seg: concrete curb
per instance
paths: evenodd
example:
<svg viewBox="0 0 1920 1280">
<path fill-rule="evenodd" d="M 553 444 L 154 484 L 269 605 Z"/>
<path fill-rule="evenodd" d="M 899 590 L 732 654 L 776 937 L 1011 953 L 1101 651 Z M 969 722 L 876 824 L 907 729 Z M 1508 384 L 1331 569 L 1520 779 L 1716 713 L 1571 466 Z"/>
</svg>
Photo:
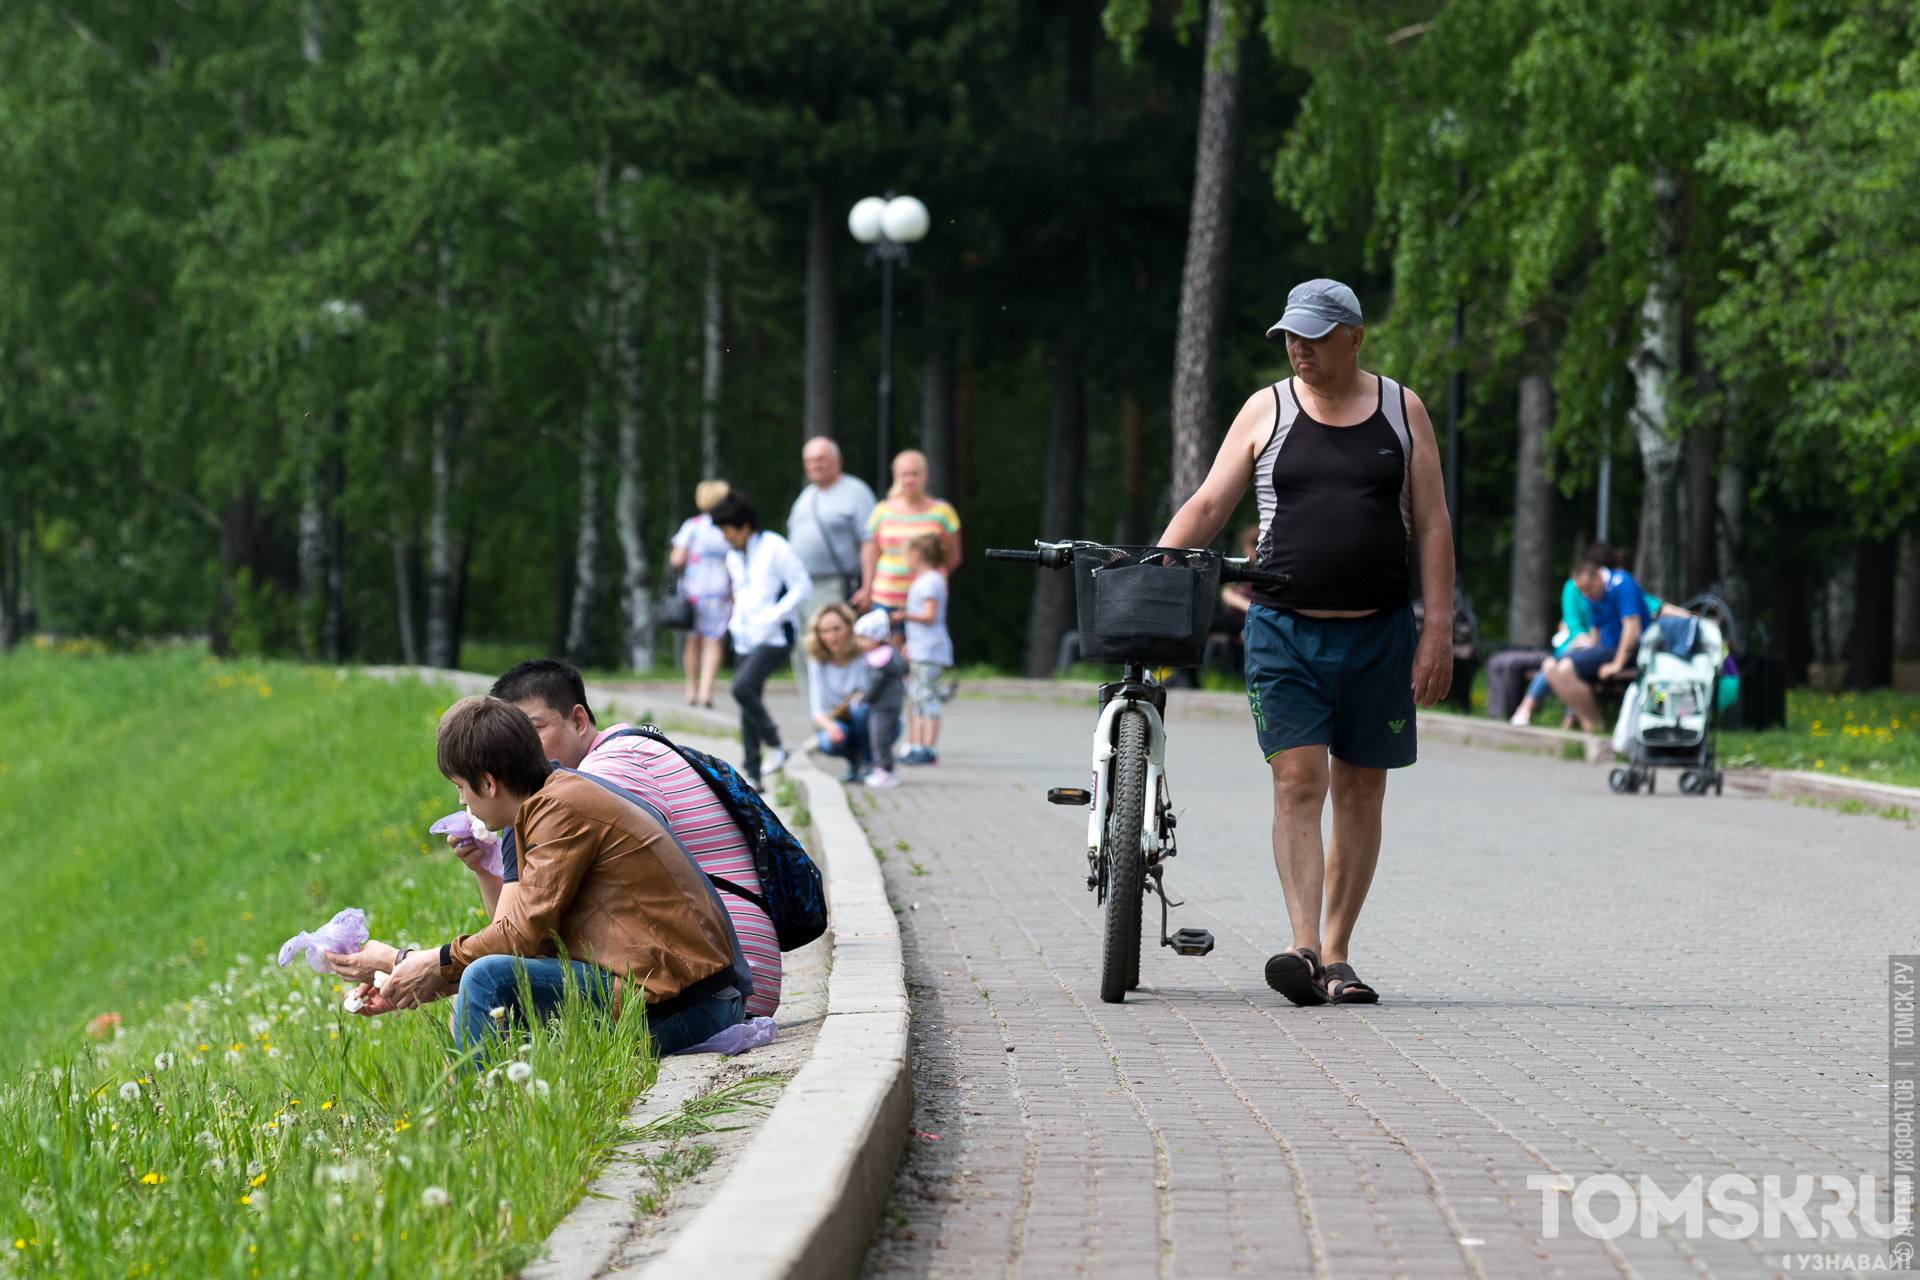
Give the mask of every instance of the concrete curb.
<svg viewBox="0 0 1920 1280">
<path fill-rule="evenodd" d="M 648 1280 L 813 1280 L 857 1276 L 906 1137 L 912 1097 L 908 1045 L 909 1014 L 899 933 L 876 858 L 839 785 L 798 757 L 789 762 L 786 775 L 805 791 L 818 839 L 832 912 L 833 944 L 827 1015 L 812 1059 L 791 1081 L 732 1175 L 665 1254 L 640 1273 Z"/>
</svg>

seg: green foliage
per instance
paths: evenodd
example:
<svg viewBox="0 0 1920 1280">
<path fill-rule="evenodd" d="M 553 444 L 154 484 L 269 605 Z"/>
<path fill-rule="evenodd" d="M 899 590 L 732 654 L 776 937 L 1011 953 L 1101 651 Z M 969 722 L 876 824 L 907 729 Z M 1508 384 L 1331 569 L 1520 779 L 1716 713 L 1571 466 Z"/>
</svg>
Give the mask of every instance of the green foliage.
<svg viewBox="0 0 1920 1280">
<path fill-rule="evenodd" d="M 1882 536 L 1920 509 L 1915 445 L 1920 442 L 1920 333 L 1912 320 L 1920 306 L 1920 143 L 1912 126 L 1920 107 L 1920 56 L 1913 52 L 1920 16 L 1913 6 L 1828 5 L 1776 10 L 1735 45 L 1737 74 L 1766 89 L 1770 109 L 1762 119 L 1729 122 L 1705 152 L 1706 167 L 1737 192 L 1730 240 L 1740 259 L 1725 295 L 1704 314 L 1707 347 L 1731 376 L 1746 380 L 1775 402 L 1768 478 L 1773 487 L 1805 503 L 1843 492 L 1844 521 L 1857 533 Z"/>
<path fill-rule="evenodd" d="M 470 878 L 450 854 L 425 842 L 425 826 L 454 802 L 432 763 L 432 725 L 451 695 L 416 683 L 347 679 L 284 663 L 218 663 L 184 648 L 140 656 L 64 657 L 28 650 L 0 660 L 0 810 L 9 825 L 7 929 L 17 942 L 18 991 L 0 1018 L 11 1081 L 0 1092 L 0 1187 L 10 1275 L 287 1275 L 504 1276 L 531 1259 L 617 1135 L 631 1096 L 652 1078 L 637 1002 L 616 1022 L 571 1006 L 559 1021 L 514 1038 L 528 1074 L 460 1070 L 438 1008 L 371 1021 L 343 1013 L 339 979 L 268 962 L 282 939 L 353 903 L 365 907 L 376 936 L 432 940 L 451 934 L 476 911 Z"/>
</svg>

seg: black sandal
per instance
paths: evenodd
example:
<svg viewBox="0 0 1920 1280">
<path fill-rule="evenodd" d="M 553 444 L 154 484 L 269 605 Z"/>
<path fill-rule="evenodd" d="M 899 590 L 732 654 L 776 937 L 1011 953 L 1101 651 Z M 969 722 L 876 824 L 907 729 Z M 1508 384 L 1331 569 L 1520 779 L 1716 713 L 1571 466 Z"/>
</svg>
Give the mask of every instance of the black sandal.
<svg viewBox="0 0 1920 1280">
<path fill-rule="evenodd" d="M 1322 984 L 1326 972 L 1313 949 L 1298 948 L 1272 956 L 1264 969 L 1267 984 L 1297 1006 L 1328 1004 L 1329 997 Z"/>
<path fill-rule="evenodd" d="M 1378 993 L 1358 977 L 1352 966 L 1344 961 L 1325 966 L 1322 979 L 1331 979 L 1327 986 L 1326 995 L 1329 1002 L 1334 1004 L 1343 1003 L 1376 1004 L 1379 1000 Z"/>
</svg>

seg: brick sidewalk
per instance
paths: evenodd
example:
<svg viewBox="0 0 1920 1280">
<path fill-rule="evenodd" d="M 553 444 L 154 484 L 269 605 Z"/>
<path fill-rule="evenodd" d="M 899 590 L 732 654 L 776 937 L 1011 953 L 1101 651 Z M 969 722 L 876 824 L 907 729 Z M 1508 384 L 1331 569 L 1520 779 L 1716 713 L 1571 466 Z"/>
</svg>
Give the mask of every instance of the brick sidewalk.
<svg viewBox="0 0 1920 1280">
<path fill-rule="evenodd" d="M 916 1128 L 940 1137 L 913 1141 L 867 1273 L 888 1276 L 1770 1276 L 1783 1249 L 1846 1248 L 1847 1242 L 1688 1239 L 1674 1227 L 1602 1243 L 1562 1219 L 1559 1239 L 1544 1239 L 1535 1173 L 1650 1175 L 1674 1192 L 1693 1174 L 1885 1173 L 1885 953 L 1916 947 L 1908 904 L 1920 900 L 1920 863 L 1909 827 L 1766 801 L 1610 797 L 1601 773 L 1581 765 L 1435 745 L 1390 787 L 1386 853 L 1355 958 L 1386 999 L 1380 1007 L 1292 1009 L 1260 977 L 1284 916 L 1268 850 L 1265 772 L 1244 724 L 1197 717 L 1175 721 L 1170 760 L 1184 851 L 1167 872 L 1177 925 L 1210 927 L 1221 945 L 1203 960 L 1147 947 L 1142 988 L 1120 1007 L 1097 1002 L 1098 914 L 1082 882 L 1084 813 L 1043 804 L 1046 785 L 1082 782 L 1089 709 L 991 704 L 957 708 L 941 767 L 909 772 L 900 790 L 857 796 L 902 916 L 916 1005 Z"/>
</svg>

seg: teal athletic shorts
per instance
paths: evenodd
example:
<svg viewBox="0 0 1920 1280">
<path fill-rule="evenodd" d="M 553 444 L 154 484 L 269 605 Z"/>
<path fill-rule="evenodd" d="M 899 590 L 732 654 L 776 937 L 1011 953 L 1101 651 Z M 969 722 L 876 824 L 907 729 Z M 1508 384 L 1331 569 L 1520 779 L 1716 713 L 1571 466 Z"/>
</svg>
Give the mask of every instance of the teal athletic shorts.
<svg viewBox="0 0 1920 1280">
<path fill-rule="evenodd" d="M 1245 666 L 1248 694 L 1260 747 L 1266 759 L 1295 746 L 1327 745 L 1335 758 L 1358 767 L 1387 769 L 1409 766 L 1417 759 L 1415 708 L 1411 680 L 1416 638 L 1411 606 L 1352 619 L 1317 619 L 1254 604 L 1248 611 L 1245 626 Z"/>
</svg>

